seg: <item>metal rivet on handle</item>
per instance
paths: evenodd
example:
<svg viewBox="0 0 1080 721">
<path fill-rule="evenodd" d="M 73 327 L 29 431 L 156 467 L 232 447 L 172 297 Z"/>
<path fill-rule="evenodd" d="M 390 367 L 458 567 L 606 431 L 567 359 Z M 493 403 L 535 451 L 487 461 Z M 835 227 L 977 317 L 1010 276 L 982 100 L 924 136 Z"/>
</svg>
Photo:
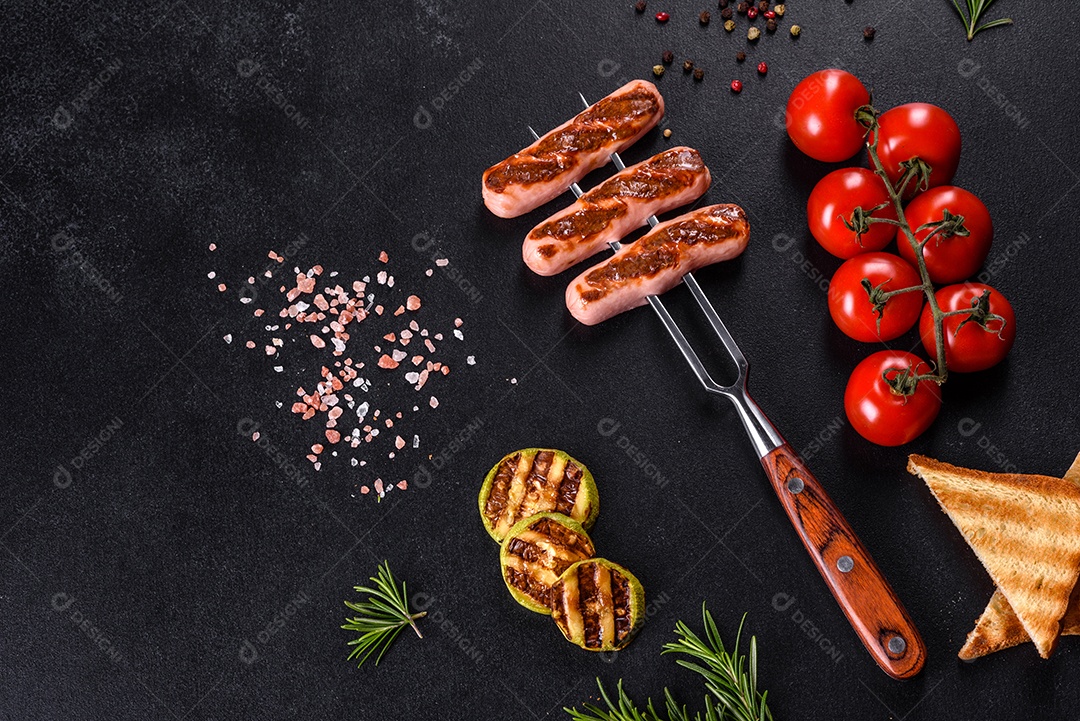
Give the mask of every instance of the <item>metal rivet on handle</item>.
<svg viewBox="0 0 1080 721">
<path fill-rule="evenodd" d="M 900 636 L 893 636 L 888 642 L 887 647 L 889 652 L 899 655 L 903 653 L 906 649 L 906 641 Z"/>
<path fill-rule="evenodd" d="M 797 476 L 791 476 L 787 482 L 787 489 L 793 494 L 800 494 L 804 489 L 805 485 L 803 479 Z"/>
<path fill-rule="evenodd" d="M 846 573 L 852 570 L 854 566 L 854 561 L 850 556 L 844 555 L 839 558 L 837 562 L 837 567 L 841 572 Z"/>
</svg>

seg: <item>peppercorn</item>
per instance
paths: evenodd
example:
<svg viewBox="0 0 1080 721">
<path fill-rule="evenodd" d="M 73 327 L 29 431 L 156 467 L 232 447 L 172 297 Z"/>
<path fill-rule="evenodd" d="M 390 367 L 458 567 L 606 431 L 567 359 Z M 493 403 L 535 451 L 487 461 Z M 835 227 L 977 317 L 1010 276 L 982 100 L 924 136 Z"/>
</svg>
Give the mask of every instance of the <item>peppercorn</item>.
<svg viewBox="0 0 1080 721">
<path fill-rule="evenodd" d="M 778 25 L 775 19 L 769 19 L 766 23 L 766 30 L 770 33 L 774 33 L 777 29 Z"/>
<path fill-rule="evenodd" d="M 645 12 L 646 7 L 646 0 L 638 0 L 634 7 L 635 11 L 640 14 Z"/>
<path fill-rule="evenodd" d="M 781 3 L 774 6 L 773 11 L 778 17 L 782 17 L 785 13 L 787 7 L 782 3 Z"/>
<path fill-rule="evenodd" d="M 801 33 L 801 27 L 797 24 L 790 27 L 790 32 L 791 36 L 797 38 Z"/>
<path fill-rule="evenodd" d="M 730 0 L 719 0 L 719 6 L 721 9 L 726 8 L 730 5 L 729 4 Z"/>
<path fill-rule="evenodd" d="M 721 10 L 721 15 L 722 19 L 727 20 L 732 19 L 733 15 L 733 11 L 731 7 L 727 7 Z"/>
<path fill-rule="evenodd" d="M 663 131 L 663 137 L 668 138 L 670 138 L 672 134 L 672 129 L 668 128 Z"/>
<path fill-rule="evenodd" d="M 749 7 L 747 11 L 747 16 L 751 21 L 756 19 L 758 15 L 758 9 L 755 7 Z"/>
<path fill-rule="evenodd" d="M 744 1 L 739 2 L 736 8 L 737 12 L 741 15 L 745 15 L 748 11 L 748 3 Z"/>
<path fill-rule="evenodd" d="M 736 54 L 736 58 L 737 62 L 743 62 L 746 60 L 746 56 L 745 52 L 739 50 Z"/>
<path fill-rule="evenodd" d="M 661 11 L 655 15 L 655 19 L 658 23 L 662 24 L 667 22 L 670 18 L 669 13 Z"/>
<path fill-rule="evenodd" d="M 692 71 L 694 66 L 692 60 L 685 60 L 682 67 L 684 73 L 688 73 Z"/>
<path fill-rule="evenodd" d="M 766 0 L 760 0 L 757 5 L 759 12 L 763 13 L 769 10 L 769 2 Z"/>
<path fill-rule="evenodd" d="M 696 68 L 693 73 L 693 77 L 696 82 L 702 82 L 704 75 L 704 70 L 701 68 Z"/>
<path fill-rule="evenodd" d="M 735 29 L 736 25 L 734 20 L 729 19 L 724 22 L 724 28 L 727 32 L 731 32 Z"/>
<path fill-rule="evenodd" d="M 756 42 L 760 38 L 761 32 L 759 28 L 755 27 L 751 27 L 748 32 L 747 39 L 752 42 Z"/>
<path fill-rule="evenodd" d="M 711 19 L 711 15 L 709 11 L 702 11 L 699 17 L 699 23 L 704 26 L 708 25 Z"/>
<path fill-rule="evenodd" d="M 730 86 L 732 93 L 740 93 L 742 89 L 743 85 L 741 81 L 737 80 L 733 80 Z"/>
<path fill-rule="evenodd" d="M 653 74 L 657 77 L 661 77 L 664 73 L 665 69 L 663 65 L 654 65 L 652 69 Z"/>
<path fill-rule="evenodd" d="M 768 71 L 768 67 L 766 62 L 763 61 L 758 64 L 757 68 L 757 72 L 761 75 L 766 75 Z"/>
<path fill-rule="evenodd" d="M 770 10 L 763 12 L 763 16 L 767 19 L 773 19 L 777 16 L 776 15 L 775 11 L 771 10 Z"/>
<path fill-rule="evenodd" d="M 665 50 L 662 54 L 662 61 L 665 65 L 669 65 L 673 62 L 674 58 L 673 52 L 669 50 Z"/>
<path fill-rule="evenodd" d="M 874 39 L 876 32 L 875 28 L 872 26 L 867 26 L 863 31 L 863 36 L 865 40 L 870 41 Z"/>
</svg>

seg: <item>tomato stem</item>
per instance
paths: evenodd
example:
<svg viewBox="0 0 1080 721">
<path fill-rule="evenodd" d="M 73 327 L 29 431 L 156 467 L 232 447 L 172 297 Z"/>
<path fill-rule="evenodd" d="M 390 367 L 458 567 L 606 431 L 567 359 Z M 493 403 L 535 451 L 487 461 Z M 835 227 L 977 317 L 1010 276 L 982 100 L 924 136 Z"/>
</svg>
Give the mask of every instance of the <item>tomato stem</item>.
<svg viewBox="0 0 1080 721">
<path fill-rule="evenodd" d="M 941 385 L 947 380 L 948 370 L 945 355 L 943 323 L 945 316 L 936 299 L 934 288 L 922 252 L 924 245 L 917 240 L 905 216 L 903 205 L 904 194 L 912 178 L 917 180 L 917 188 L 927 189 L 932 168 L 920 158 L 916 157 L 900 164 L 904 170 L 897 188 L 890 180 L 878 153 L 880 136 L 877 111 L 871 106 L 864 106 L 856 112 L 856 116 L 868 129 L 867 146 L 874 170 L 884 183 L 897 216 L 896 223 L 914 252 L 922 284 L 895 292 L 906 292 L 918 289 L 923 291 L 933 315 L 937 358 L 933 374 L 913 374 L 915 382 L 909 383 L 890 384 L 895 393 L 914 393 L 919 381 L 928 380 Z M 936 230 L 940 230 L 950 220 L 947 216 Z"/>
</svg>

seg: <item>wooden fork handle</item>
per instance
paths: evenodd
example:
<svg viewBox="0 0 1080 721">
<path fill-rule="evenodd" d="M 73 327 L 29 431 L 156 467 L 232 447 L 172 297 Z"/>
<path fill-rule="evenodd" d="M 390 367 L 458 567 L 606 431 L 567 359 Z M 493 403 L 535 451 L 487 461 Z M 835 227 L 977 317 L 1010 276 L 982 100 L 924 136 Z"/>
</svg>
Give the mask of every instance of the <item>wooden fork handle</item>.
<svg viewBox="0 0 1080 721">
<path fill-rule="evenodd" d="M 762 457 L 762 464 L 791 521 L 825 581 L 859 637 L 880 667 L 893 678 L 906 679 L 918 674 L 926 662 L 926 648 L 911 618 L 866 549 L 844 517 L 816 479 L 788 445 L 784 444 Z"/>
</svg>

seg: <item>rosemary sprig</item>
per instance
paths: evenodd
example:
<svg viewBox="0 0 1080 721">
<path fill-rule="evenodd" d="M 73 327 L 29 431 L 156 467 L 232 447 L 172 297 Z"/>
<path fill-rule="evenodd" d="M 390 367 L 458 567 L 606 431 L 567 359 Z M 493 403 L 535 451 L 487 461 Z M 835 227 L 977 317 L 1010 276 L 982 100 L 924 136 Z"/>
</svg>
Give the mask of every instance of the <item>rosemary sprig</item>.
<svg viewBox="0 0 1080 721">
<path fill-rule="evenodd" d="M 376 666 L 392 643 L 406 626 L 412 627 L 418 637 L 423 637 L 414 620 L 425 617 L 427 612 L 412 613 L 409 607 L 406 586 L 402 581 L 399 587 L 389 567 L 386 560 L 378 568 L 377 576 L 370 577 L 375 587 L 355 586 L 354 591 L 370 594 L 364 602 L 344 602 L 347 607 L 357 613 L 355 617 L 346 619 L 346 623 L 340 628 L 362 634 L 347 644 L 352 647 L 347 660 L 359 659 L 357 664 L 358 668 L 374 653 L 378 651 L 375 661 Z"/>
<path fill-rule="evenodd" d="M 951 1 L 960 16 L 967 31 L 967 40 L 971 41 L 976 34 L 983 30 L 995 27 L 1014 24 L 1011 18 L 1001 18 L 987 22 L 981 25 L 977 24 L 981 16 L 996 0 L 965 0 L 967 11 L 966 16 L 957 0 Z"/>
<path fill-rule="evenodd" d="M 734 647 L 728 653 L 721 639 L 714 620 L 703 602 L 702 611 L 705 639 L 700 638 L 681 620 L 677 623 L 675 632 L 679 639 L 664 646 L 662 654 L 673 653 L 690 655 L 695 661 L 679 659 L 676 663 L 704 677 L 706 691 L 704 714 L 697 712 L 692 717 L 685 706 L 679 706 L 668 689 L 664 690 L 666 721 L 772 721 L 773 717 L 767 705 L 767 692 L 757 692 L 757 656 L 756 637 L 750 637 L 748 656 L 739 653 L 746 614 L 742 618 Z M 618 681 L 616 698 L 612 699 L 597 678 L 601 698 L 606 708 L 586 703 L 582 710 L 563 708 L 574 721 L 665 721 L 657 711 L 652 700 L 647 700 L 645 710 L 639 709 L 623 689 L 622 681 Z"/>
</svg>

